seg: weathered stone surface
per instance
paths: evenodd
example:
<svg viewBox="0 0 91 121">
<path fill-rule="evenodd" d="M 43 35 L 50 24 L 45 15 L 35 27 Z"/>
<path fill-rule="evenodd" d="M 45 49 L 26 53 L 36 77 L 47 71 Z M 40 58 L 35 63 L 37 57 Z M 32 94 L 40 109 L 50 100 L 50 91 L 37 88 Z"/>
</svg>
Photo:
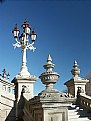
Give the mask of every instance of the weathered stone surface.
<svg viewBox="0 0 91 121">
<path fill-rule="evenodd" d="M 41 121 L 52 121 L 50 120 L 56 121 L 54 120 L 59 121 L 67 121 L 68 119 L 68 112 L 67 114 L 68 110 L 67 107 L 71 105 L 72 102 L 75 102 L 75 98 L 67 97 L 66 96 L 66 95 L 61 93 L 54 89 L 52 90 L 46 90 L 42 91 L 39 95 L 34 97 L 35 98 L 30 99 L 29 104 L 30 102 L 30 111 L 34 120 L 35 121 L 40 121 L 41 118 Z M 40 112 L 41 110 L 41 114 Z"/>
<path fill-rule="evenodd" d="M 54 64 L 52 64 L 52 60 L 49 54 L 47 61 L 47 64 L 44 65 L 44 67 L 46 70 L 46 72 L 42 73 L 40 77 L 39 77 L 43 83 L 44 84 L 46 85 L 46 89 L 39 93 L 38 96 L 33 97 L 35 98 L 30 99 L 29 103 L 30 107 L 31 116 L 33 120 L 34 121 L 67 121 L 68 119 L 68 109 L 67 107 L 71 105 L 71 103 L 75 101 L 75 98 L 70 97 L 66 94 L 61 93 L 57 90 L 53 88 L 53 84 L 56 83 L 57 80 L 59 76 L 60 75 L 56 72 L 52 71 L 52 70 L 54 66 Z M 31 119 L 30 121 L 32 121 Z"/>
<path fill-rule="evenodd" d="M 81 92 L 83 91 L 82 95 L 80 93 L 80 98 L 79 103 L 80 103 L 86 107 L 89 107 L 89 110 L 91 107 L 90 98 L 89 98 L 85 95 L 83 95 L 85 92 L 85 85 L 88 80 L 78 77 L 78 74 L 80 74 L 80 69 L 78 69 L 76 61 L 75 64 L 73 67 L 76 68 L 72 70 L 72 72 L 74 76 L 72 79 L 65 83 L 68 87 L 68 91 L 71 93 L 62 93 L 57 90 L 53 88 L 53 84 L 55 84 L 56 83 L 58 78 L 59 78 L 59 74 L 58 73 L 53 71 L 54 65 L 52 62 L 52 59 L 49 54 L 47 61 L 47 64 L 43 65 L 46 70 L 46 72 L 42 73 L 40 77 L 42 83 L 46 85 L 46 88 L 37 95 L 39 96 L 34 96 L 33 98 L 33 85 L 35 81 L 37 78 L 36 77 L 29 74 L 30 75 L 22 75 L 18 74 L 12 81 L 15 85 L 15 98 L 14 96 L 11 92 L 7 92 L 8 87 L 4 85 L 4 89 L 6 90 L 2 90 L 2 86 L 0 84 L 0 121 L 16 121 L 14 120 L 21 121 L 81 121 L 79 120 L 85 121 L 89 121 L 91 118 L 88 116 L 90 115 L 85 115 L 87 113 L 85 112 L 84 112 L 77 107 L 78 108 L 72 108 L 72 104 L 75 104 L 76 100 L 75 96 L 79 85 L 83 90 Z M 12 88 L 13 85 L 10 83 L 6 82 Z M 82 117 L 83 113 L 85 117 Z M 4 83 L 5 85 L 5 80 L 4 79 Z M 87 116 L 89 117 L 89 119 L 88 120 Z"/>
<path fill-rule="evenodd" d="M 15 85 L 2 78 L 0 78 L 0 121 L 5 121 L 9 116 L 9 118 L 14 117 L 16 116 L 14 114 L 16 113 L 12 114 L 11 115 L 11 111 L 14 106 L 15 96 L 13 92 L 14 86 Z"/>
<path fill-rule="evenodd" d="M 79 70 L 78 65 L 76 61 L 75 60 L 74 65 L 72 71 L 71 71 L 74 76 L 74 77 L 69 80 L 63 84 L 66 85 L 68 89 L 68 93 L 72 95 L 76 98 L 77 96 L 78 87 L 82 88 L 80 89 L 83 90 L 84 95 L 86 92 L 86 83 L 90 82 L 89 81 L 89 80 L 82 78 L 78 76 L 80 73 L 80 68 Z"/>
</svg>

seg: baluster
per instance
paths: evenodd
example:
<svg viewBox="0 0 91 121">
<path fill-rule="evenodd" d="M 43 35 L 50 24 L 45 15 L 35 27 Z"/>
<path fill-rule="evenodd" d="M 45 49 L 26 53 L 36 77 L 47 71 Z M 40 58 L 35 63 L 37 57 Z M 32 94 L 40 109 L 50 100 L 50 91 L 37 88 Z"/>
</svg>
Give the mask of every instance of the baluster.
<svg viewBox="0 0 91 121">
<path fill-rule="evenodd" d="M 2 83 L 0 81 L 0 93 L 2 89 Z"/>
<path fill-rule="evenodd" d="M 5 87 L 5 91 L 8 92 L 8 85 L 6 83 Z"/>
</svg>

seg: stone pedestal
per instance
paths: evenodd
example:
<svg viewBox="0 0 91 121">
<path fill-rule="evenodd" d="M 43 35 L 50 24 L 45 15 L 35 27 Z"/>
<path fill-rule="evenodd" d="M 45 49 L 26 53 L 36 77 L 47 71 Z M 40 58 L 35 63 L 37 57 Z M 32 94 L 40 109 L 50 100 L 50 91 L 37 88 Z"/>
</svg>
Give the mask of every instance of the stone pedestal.
<svg viewBox="0 0 91 121">
<path fill-rule="evenodd" d="M 15 85 L 15 97 L 16 101 L 15 99 L 16 109 L 16 120 L 21 120 L 23 117 L 23 112 L 25 104 L 25 100 L 27 100 L 27 101 L 32 98 L 33 98 L 33 93 L 34 89 L 33 85 L 34 87 L 34 83 L 37 78 L 35 76 L 29 75 L 31 76 L 24 75 L 20 76 L 22 75 L 17 75 L 12 81 Z"/>
<path fill-rule="evenodd" d="M 89 80 L 82 78 L 78 76 L 80 73 L 80 68 L 79 70 L 78 65 L 76 61 L 75 61 L 73 66 L 73 70 L 72 68 L 71 73 L 75 76 L 73 78 L 63 84 L 66 85 L 68 89 L 68 93 L 74 96 L 75 97 L 77 97 L 77 92 L 79 87 L 81 90 L 79 91 L 82 91 L 80 92 L 85 94 L 86 92 L 85 87 L 86 89 L 86 83 L 90 81 Z"/>
<path fill-rule="evenodd" d="M 30 113 L 31 111 L 33 121 L 68 121 L 68 108 L 66 107 L 70 106 L 73 101 L 75 101 L 75 99 L 74 98 L 66 97 L 67 96 L 63 94 L 54 89 L 50 90 L 46 89 L 45 90 L 41 92 L 38 96 L 36 96 L 32 99 L 29 101 L 30 109 Z"/>
<path fill-rule="evenodd" d="M 74 96 L 75 97 L 77 97 L 77 93 L 79 86 L 81 88 L 81 92 L 85 94 L 86 93 L 85 88 L 87 87 L 85 87 L 87 82 L 90 81 L 79 77 L 75 78 L 77 77 L 74 77 L 65 83 L 64 84 L 66 85 L 68 89 L 68 93 Z"/>
<path fill-rule="evenodd" d="M 34 84 L 34 83 L 37 79 L 37 77 L 35 76 L 29 75 L 31 76 L 23 76 L 17 75 L 12 81 L 15 85 L 15 95 L 19 102 L 21 94 L 22 93 L 27 93 L 26 96 L 27 101 L 28 100 L 32 98 L 33 96 L 34 90 L 34 86 L 33 88 Z M 28 95 L 27 96 L 27 94 L 28 94 Z"/>
<path fill-rule="evenodd" d="M 29 109 L 30 113 L 31 116 L 29 121 L 68 121 L 68 111 L 67 107 L 71 105 L 70 104 L 76 99 L 67 96 L 66 94 L 61 93 L 55 89 L 53 88 L 53 84 L 55 84 L 56 83 L 58 78 L 59 78 L 59 74 L 58 73 L 53 71 L 54 65 L 52 62 L 52 59 L 50 55 L 49 55 L 47 60 L 47 64 L 44 65 L 44 67 L 46 70 L 46 72 L 44 72 L 38 77 L 41 79 L 42 83 L 46 85 L 46 86 L 45 90 L 44 90 L 36 96 L 34 98 L 30 99 L 29 103 L 30 107 Z M 28 112 L 27 108 L 25 108 L 25 113 L 24 111 L 25 115 L 24 120 L 26 121 L 26 117 L 27 117 L 29 114 L 26 112 Z"/>
</svg>

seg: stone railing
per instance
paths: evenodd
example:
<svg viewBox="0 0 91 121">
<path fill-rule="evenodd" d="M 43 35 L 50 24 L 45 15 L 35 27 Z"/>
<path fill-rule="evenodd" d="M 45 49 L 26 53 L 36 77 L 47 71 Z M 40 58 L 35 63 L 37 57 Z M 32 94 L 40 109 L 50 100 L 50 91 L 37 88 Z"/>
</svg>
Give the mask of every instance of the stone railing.
<svg viewBox="0 0 91 121">
<path fill-rule="evenodd" d="M 6 80 L 2 78 L 0 78 L 0 93 L 3 91 L 7 92 L 5 93 L 10 93 L 14 95 L 14 84 L 13 84 Z"/>
<path fill-rule="evenodd" d="M 80 105 L 85 108 L 91 111 L 91 97 L 85 94 L 81 93 L 80 94 Z"/>
</svg>

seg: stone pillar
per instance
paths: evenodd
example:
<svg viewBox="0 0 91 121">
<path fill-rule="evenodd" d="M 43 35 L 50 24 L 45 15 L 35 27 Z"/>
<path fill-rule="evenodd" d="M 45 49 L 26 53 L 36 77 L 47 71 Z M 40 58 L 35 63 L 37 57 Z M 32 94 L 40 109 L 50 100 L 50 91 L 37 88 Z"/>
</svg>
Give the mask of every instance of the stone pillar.
<svg viewBox="0 0 91 121">
<path fill-rule="evenodd" d="M 28 96 L 25 98 L 28 100 L 32 98 L 34 94 L 34 89 L 33 85 L 34 87 L 34 82 L 35 82 L 37 78 L 36 77 L 31 75 L 29 76 L 23 76 L 25 77 L 17 75 L 12 81 L 15 85 L 15 95 L 19 102 L 22 92 L 23 93 L 28 93 Z"/>
<path fill-rule="evenodd" d="M 80 86 L 81 89 L 81 93 L 85 93 L 84 94 L 86 93 L 85 87 L 87 82 L 89 82 L 89 80 L 82 78 L 78 76 L 80 73 L 80 68 L 79 70 L 78 65 L 76 61 L 74 61 L 73 70 L 72 68 L 71 72 L 73 76 L 73 78 L 72 78 L 63 84 L 66 85 L 68 89 L 68 93 L 72 95 L 76 98 L 77 96 L 77 91 Z"/>
<path fill-rule="evenodd" d="M 42 83 L 46 85 L 46 88 L 36 96 L 34 98 L 30 99 L 29 103 L 30 107 L 29 111 L 31 112 L 31 119 L 28 121 L 32 121 L 33 118 L 33 121 L 68 121 L 68 108 L 66 107 L 70 106 L 70 105 L 74 99 L 75 98 L 68 97 L 64 94 L 55 89 L 54 88 L 53 86 L 57 81 L 59 77 L 59 74 L 58 73 L 53 71 L 54 65 L 52 62 L 52 59 L 50 55 L 49 54 L 47 61 L 47 62 L 44 66 L 44 67 L 46 70 L 46 72 L 42 73 L 39 78 L 41 79 Z M 28 111 L 25 111 L 25 113 L 26 115 Z M 25 119 L 27 118 L 25 117 L 24 117 Z"/>
<path fill-rule="evenodd" d="M 14 88 L 10 87 L 10 93 L 13 94 L 13 89 Z"/>
<path fill-rule="evenodd" d="M 34 94 L 33 95 L 34 91 L 34 83 L 37 78 L 35 76 L 29 75 L 30 76 L 26 75 L 22 76 L 24 75 L 19 75 L 19 74 L 12 80 L 12 84 L 13 82 L 15 86 L 15 96 L 16 102 L 15 100 L 16 106 L 16 120 L 21 120 L 19 119 L 23 117 L 24 100 L 29 100 L 29 99 L 33 98 Z"/>
</svg>

